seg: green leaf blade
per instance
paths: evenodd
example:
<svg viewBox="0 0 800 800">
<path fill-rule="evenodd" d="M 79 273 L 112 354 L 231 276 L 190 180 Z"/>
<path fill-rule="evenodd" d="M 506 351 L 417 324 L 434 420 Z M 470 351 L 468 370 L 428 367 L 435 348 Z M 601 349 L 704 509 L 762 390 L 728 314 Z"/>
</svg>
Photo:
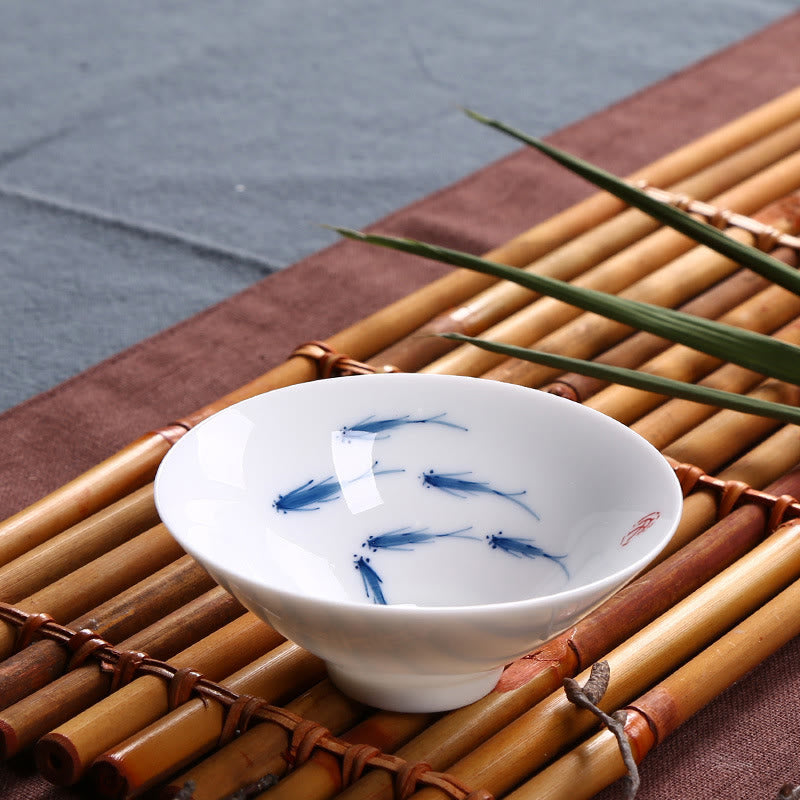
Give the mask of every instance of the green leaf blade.
<svg viewBox="0 0 800 800">
<path fill-rule="evenodd" d="M 766 401 L 700 385 L 691 384 L 639 371 L 511 345 L 490 341 L 455 333 L 441 335 L 447 339 L 473 345 L 485 350 L 509 357 L 521 359 L 568 372 L 572 372 L 654 393 L 774 419 L 787 423 L 800 424 L 800 409 L 794 406 Z"/>
<path fill-rule="evenodd" d="M 614 195 L 629 205 L 639 209 L 664 224 L 688 236 L 697 242 L 713 249 L 728 258 L 796 294 L 800 294 L 800 274 L 789 266 L 767 254 L 734 239 L 711 226 L 696 219 L 684 211 L 655 199 L 642 190 L 594 165 L 501 122 L 465 108 L 465 113 L 473 119 L 538 150 L 553 160 L 602 189 Z"/>
<path fill-rule="evenodd" d="M 332 228 L 341 235 L 351 239 L 416 255 L 512 281 L 527 288 L 640 330 L 646 331 L 773 378 L 800 385 L 800 348 L 765 335 L 662 307 L 581 287 L 553 278 L 490 261 L 465 253 L 408 239 L 369 234 L 345 228 Z"/>
</svg>

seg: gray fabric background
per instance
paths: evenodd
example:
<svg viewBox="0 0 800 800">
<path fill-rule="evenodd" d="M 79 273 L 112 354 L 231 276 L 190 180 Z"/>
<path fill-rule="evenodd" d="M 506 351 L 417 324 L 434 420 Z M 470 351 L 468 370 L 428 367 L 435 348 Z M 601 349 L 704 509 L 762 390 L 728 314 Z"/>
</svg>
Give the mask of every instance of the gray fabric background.
<svg viewBox="0 0 800 800">
<path fill-rule="evenodd" d="M 540 136 L 585 116 L 740 39 L 797 8 L 796 0 L 497 0 L 410 0 L 396 3 L 253 0 L 111 3 L 89 0 L 53 3 L 0 0 L 0 411 L 202 309 L 334 240 L 318 223 L 362 225 L 454 181 L 514 149 L 515 143 L 466 119 L 458 108 L 466 104 Z"/>
</svg>

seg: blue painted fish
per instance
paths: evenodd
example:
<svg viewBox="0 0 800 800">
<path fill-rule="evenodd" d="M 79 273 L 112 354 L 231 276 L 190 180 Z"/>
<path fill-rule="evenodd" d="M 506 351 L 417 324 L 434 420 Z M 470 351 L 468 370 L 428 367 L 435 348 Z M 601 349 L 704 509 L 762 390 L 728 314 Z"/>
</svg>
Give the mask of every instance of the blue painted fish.
<svg viewBox="0 0 800 800">
<path fill-rule="evenodd" d="M 319 510 L 321 503 L 330 502 L 339 498 L 342 485 L 334 476 L 330 476 L 320 481 L 310 480 L 284 495 L 279 495 L 272 505 L 276 510 L 285 514 L 291 511 L 312 511 Z M 379 462 L 375 461 L 370 469 L 360 475 L 345 482 L 345 485 L 353 484 L 369 475 L 378 476 L 404 472 L 404 469 L 386 469 L 378 471 L 373 471 Z"/>
<path fill-rule="evenodd" d="M 369 536 L 361 547 L 367 547 L 375 552 L 379 549 L 410 551 L 414 549 L 412 545 L 431 542 L 436 539 L 450 537 L 470 539 L 476 539 L 477 537 L 460 535 L 464 532 L 470 530 L 472 526 L 445 533 L 430 533 L 427 528 L 412 530 L 407 526 L 381 534 Z"/>
<path fill-rule="evenodd" d="M 510 537 L 503 536 L 501 531 L 496 534 L 487 536 L 486 540 L 493 549 L 499 549 L 517 558 L 544 558 L 556 563 L 564 572 L 569 579 L 569 572 L 562 562 L 566 555 L 555 556 L 546 552 L 534 544 L 531 539 Z"/>
<path fill-rule="evenodd" d="M 388 604 L 381 588 L 382 580 L 370 565 L 368 558 L 360 557 L 355 562 L 355 568 L 360 572 L 367 597 L 372 596 L 374 604 Z"/>
<path fill-rule="evenodd" d="M 423 484 L 428 487 L 433 487 L 452 495 L 463 498 L 471 494 L 493 494 L 509 500 L 524 509 L 538 520 L 540 515 L 516 497 L 526 494 L 525 490 L 514 492 L 504 492 L 491 487 L 488 482 L 467 480 L 459 476 L 471 474 L 470 472 L 448 473 L 438 473 L 431 469 L 422 475 Z"/>
<path fill-rule="evenodd" d="M 412 419 L 409 414 L 399 417 L 375 420 L 373 414 L 354 425 L 342 427 L 341 432 L 343 439 L 351 439 L 368 436 L 373 436 L 377 439 L 384 439 L 389 438 L 389 432 L 406 425 L 433 424 L 449 427 L 465 431 L 469 429 L 465 427 L 445 420 L 446 412 L 428 418 Z"/>
<path fill-rule="evenodd" d="M 319 509 L 321 503 L 331 502 L 339 497 L 341 486 L 334 476 L 330 476 L 320 481 L 310 480 L 298 487 L 278 497 L 273 503 L 273 507 L 278 511 L 285 514 L 291 511 L 313 511 Z"/>
</svg>

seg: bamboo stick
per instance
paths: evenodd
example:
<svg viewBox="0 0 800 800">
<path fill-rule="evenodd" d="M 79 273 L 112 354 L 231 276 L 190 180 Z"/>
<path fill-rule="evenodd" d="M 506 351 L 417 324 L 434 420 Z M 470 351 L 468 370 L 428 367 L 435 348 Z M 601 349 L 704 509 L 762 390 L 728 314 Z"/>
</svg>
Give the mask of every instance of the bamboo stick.
<svg viewBox="0 0 800 800">
<path fill-rule="evenodd" d="M 668 401 L 630 426 L 660 449 L 697 427 L 716 413 L 714 407 L 687 401 Z M 775 397 L 780 393 L 770 391 L 771 383 L 751 390 L 752 386 L 761 376 L 733 365 L 725 365 L 701 381 L 701 385 L 715 387 L 719 384 L 727 390 L 751 396 Z M 792 330 L 787 329 L 775 337 L 796 344 L 800 343 L 800 321 L 792 324 Z M 789 391 L 784 397 L 791 402 L 797 402 L 796 396 L 792 401 L 793 392 Z"/>
<path fill-rule="evenodd" d="M 632 332 L 628 326 L 578 309 L 550 298 L 543 298 L 486 333 L 488 338 L 524 345 L 535 343 L 537 348 L 589 358 L 610 347 Z M 618 292 L 620 296 L 671 307 L 678 305 L 733 273 L 739 268 L 735 262 L 703 247 L 695 247 L 669 263 Z M 762 201 L 758 204 L 763 210 L 754 216 L 784 232 L 796 231 L 800 218 L 795 198 L 786 196 L 786 192 L 796 190 L 800 171 L 800 152 L 781 163 L 781 169 L 766 171 L 757 177 L 767 195 L 758 199 L 770 203 L 765 209 Z M 537 387 L 557 375 L 559 371 L 515 359 L 509 359 L 500 363 L 496 355 L 482 350 L 470 362 L 470 374 L 490 363 L 497 365 L 481 373 L 487 378 Z M 729 230 L 731 238 L 750 244 L 754 243 L 753 235 L 741 229 Z M 682 238 L 672 229 L 662 229 L 651 236 L 652 240 Z M 423 371 L 435 372 L 453 365 L 442 360 Z M 455 362 L 459 350 L 450 355 Z M 554 330 L 553 322 L 558 322 L 561 326 Z M 585 284 L 580 278 L 575 284 Z M 783 198 L 774 202 L 776 196 Z"/>
<path fill-rule="evenodd" d="M 679 438 L 663 450 L 664 454 L 680 461 L 695 464 L 711 474 L 735 456 L 780 426 L 779 422 L 756 416 L 722 409 L 698 426 L 690 433 Z M 800 387 L 770 380 L 763 383 L 753 395 L 768 400 L 796 405 L 800 402 Z"/>
<path fill-rule="evenodd" d="M 746 615 L 752 613 L 800 575 L 800 524 L 792 523 L 784 526 L 753 550 L 606 656 L 611 670 L 611 681 L 599 706 L 607 710 L 622 706 L 702 649 Z M 589 731 L 594 726 L 595 716 L 571 705 L 560 689 L 447 770 L 469 786 L 484 788 L 500 796 L 529 776 L 561 750 Z M 440 800 L 443 796 L 437 789 L 427 788 L 414 795 L 414 800 Z M 588 670 L 577 679 L 583 684 L 589 677 Z"/>
<path fill-rule="evenodd" d="M 430 336 L 445 331 L 455 331 L 475 335 L 500 322 L 532 302 L 538 296 L 530 290 L 508 282 L 498 282 L 466 302 L 442 313 L 409 337 L 402 339 L 371 359 L 369 363 L 378 367 L 393 365 L 407 371 L 419 369 L 455 348 L 455 343 Z M 643 239 L 659 227 L 658 223 L 646 214 L 634 209 L 628 209 L 525 265 L 528 270 L 564 280 L 574 279 Z M 795 151 L 800 143 L 800 124 L 794 123 L 706 168 L 670 188 L 672 192 L 698 199 L 706 199 L 731 191 L 733 187 Z M 598 283 L 601 289 L 608 281 L 618 281 L 617 289 L 625 285 L 626 273 L 619 268 L 605 271 Z M 675 250 L 656 253 L 663 263 L 688 249 L 688 243 L 677 238 L 670 241 Z M 720 203 L 737 202 L 726 194 L 718 198 Z M 613 291 L 615 286 L 608 282 L 608 291 Z"/>
<path fill-rule="evenodd" d="M 159 793 L 162 798 L 175 797 L 190 780 L 195 787 L 191 795 L 192 800 L 219 800 L 269 774 L 279 777 L 286 773 L 292 755 L 287 753 L 291 743 L 290 737 L 283 728 L 274 723 L 263 722 L 248 730 L 235 740 L 171 782 Z M 326 680 L 308 690 L 305 694 L 286 705 L 287 711 L 317 723 L 337 735 L 359 723 L 367 708 L 344 696 Z"/>
<path fill-rule="evenodd" d="M 123 798 L 131 794 L 137 794 L 165 779 L 212 749 L 219 741 L 225 718 L 225 710 L 221 704 L 209 698 L 191 700 L 100 756 L 93 764 L 89 773 L 89 779 L 98 798 Z M 325 668 L 322 661 L 291 642 L 286 642 L 223 681 L 224 686 L 240 694 L 253 695 L 274 704 L 296 696 L 325 677 Z"/>
<path fill-rule="evenodd" d="M 18 553 L 26 551 L 101 509 L 151 480 L 161 459 L 175 438 L 181 435 L 181 425 L 146 434 L 99 464 L 0 524 L 0 538 Z M 464 270 L 456 270 L 376 312 L 335 335 L 328 341 L 336 349 L 363 361 L 416 329 L 443 310 L 472 296 L 489 284 L 484 277 Z M 656 185 L 669 185 L 757 141 L 796 119 L 800 113 L 800 88 L 786 93 L 697 139 L 632 174 L 630 179 L 644 179 Z M 598 193 L 538 225 L 488 254 L 493 259 L 519 265 L 530 263 L 545 249 L 554 246 L 543 242 L 564 242 L 619 212 L 623 205 L 605 193 Z M 196 421 L 236 401 L 274 388 L 312 379 L 314 370 L 307 359 L 295 357 L 190 416 L 187 421 Z"/>
<path fill-rule="evenodd" d="M 83 613 L 120 592 L 181 556 L 184 552 L 163 525 L 158 525 L 126 542 L 30 596 L 19 601 L 16 605 L 23 610 L 36 613 L 45 612 L 61 624 Z M 13 650 L 17 631 L 13 626 L 3 622 L 0 626 L 0 658 L 6 658 Z"/>
<path fill-rule="evenodd" d="M 89 629 L 112 643 L 128 638 L 213 587 L 215 582 L 202 567 L 188 555 L 175 561 L 80 617 L 66 624 L 74 630 Z M 34 643 L 0 663 L 0 707 L 5 708 L 31 694 L 62 674 L 71 656 L 67 648 L 51 640 L 43 640 Z"/>
<path fill-rule="evenodd" d="M 90 663 L 72 670 L 49 683 L 45 687 L 10 706 L 0 716 L 0 758 L 9 758 L 32 745 L 41 736 L 80 713 L 107 695 L 112 684 L 112 674 L 102 670 L 96 661 L 90 659 Z M 243 607 L 221 587 L 216 587 L 178 608 L 119 644 L 117 648 L 122 651 L 145 652 L 150 658 L 167 659 L 242 615 Z"/>
<path fill-rule="evenodd" d="M 42 545 L 29 547 L 26 540 L 0 536 L 0 597 L 7 602 L 13 602 L 30 594 L 139 533 L 155 525 L 159 522 L 153 500 L 152 487 L 144 487 L 133 492 L 51 539 Z"/>
<path fill-rule="evenodd" d="M 796 582 L 626 708 L 627 716 L 625 729 L 635 760 L 639 763 L 649 751 L 726 689 L 800 633 L 800 616 L 796 613 L 800 600 L 800 582 Z M 506 800 L 587 800 L 626 774 L 617 742 L 609 731 L 603 731 L 564 755 L 508 796 Z"/>
<path fill-rule="evenodd" d="M 146 674 L 59 726 L 39 740 L 34 749 L 38 771 L 46 778 L 57 785 L 70 785 L 81 777 L 94 758 L 156 720 L 169 710 L 168 682 L 156 676 Z M 281 643 L 282 637 L 268 626 L 248 613 L 174 656 L 171 660 L 173 667 L 193 669 L 211 680 L 220 680 Z"/>
<path fill-rule="evenodd" d="M 520 717 L 561 685 L 564 677 L 573 676 L 679 602 L 756 545 L 764 535 L 766 517 L 763 508 L 747 506 L 736 511 L 686 545 L 682 550 L 632 583 L 573 627 L 530 655 L 518 660 L 507 668 L 493 692 L 470 706 L 449 713 L 400 750 L 397 754 L 410 761 L 424 760 L 435 769 L 443 770 L 478 747 L 491 736 Z M 391 797 L 391 779 L 385 773 L 375 772 L 367 775 L 342 797 L 351 800 L 376 800 Z M 800 471 L 796 471 L 771 484 L 768 490 L 779 495 L 800 492 Z M 705 528 L 706 519 L 702 519 L 695 535 Z M 796 450 L 800 459 L 800 441 Z"/>
</svg>

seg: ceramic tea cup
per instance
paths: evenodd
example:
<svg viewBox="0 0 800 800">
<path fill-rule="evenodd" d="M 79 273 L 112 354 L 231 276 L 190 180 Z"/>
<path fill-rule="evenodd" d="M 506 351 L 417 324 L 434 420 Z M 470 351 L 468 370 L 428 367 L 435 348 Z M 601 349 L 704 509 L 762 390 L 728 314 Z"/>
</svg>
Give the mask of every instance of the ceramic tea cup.
<svg viewBox="0 0 800 800">
<path fill-rule="evenodd" d="M 378 707 L 404 711 L 442 711 L 472 702 L 492 689 L 505 665 L 571 625 L 634 577 L 666 546 L 679 521 L 683 498 L 674 472 L 656 449 L 624 425 L 579 404 L 532 389 L 477 378 L 416 374 L 387 374 L 328 379 L 279 389 L 233 405 L 199 424 L 174 445 L 159 468 L 154 487 L 158 512 L 179 543 L 248 608 L 291 639 L 325 660 L 333 683 L 356 699 Z"/>
</svg>

